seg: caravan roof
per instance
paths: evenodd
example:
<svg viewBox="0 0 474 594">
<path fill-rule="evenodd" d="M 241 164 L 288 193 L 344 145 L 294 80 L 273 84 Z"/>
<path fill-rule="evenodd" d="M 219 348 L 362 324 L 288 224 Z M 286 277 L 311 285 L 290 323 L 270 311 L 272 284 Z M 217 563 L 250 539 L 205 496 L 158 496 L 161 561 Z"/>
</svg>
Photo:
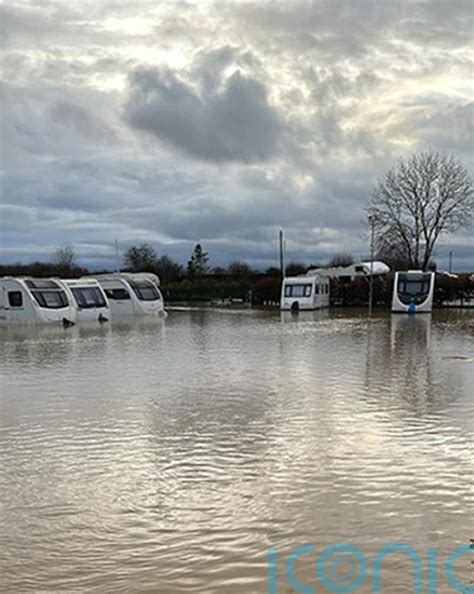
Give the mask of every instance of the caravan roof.
<svg viewBox="0 0 474 594">
<path fill-rule="evenodd" d="M 357 262 L 348 266 L 335 267 L 311 269 L 305 274 L 308 276 L 313 276 L 317 273 L 334 278 L 343 277 L 348 277 L 365 276 L 371 274 L 371 266 L 374 275 L 380 275 L 390 273 L 390 267 L 382 261 L 365 261 L 361 262 Z"/>
<path fill-rule="evenodd" d="M 93 277 L 100 281 L 101 280 L 112 280 L 123 279 L 127 281 L 133 281 L 137 282 L 144 281 L 149 281 L 153 283 L 157 286 L 161 285 L 160 284 L 160 280 L 158 276 L 154 273 L 142 272 L 137 273 L 133 272 L 117 272 L 113 273 L 94 274 Z M 92 278 L 90 277 L 82 277 L 85 278 Z"/>
</svg>

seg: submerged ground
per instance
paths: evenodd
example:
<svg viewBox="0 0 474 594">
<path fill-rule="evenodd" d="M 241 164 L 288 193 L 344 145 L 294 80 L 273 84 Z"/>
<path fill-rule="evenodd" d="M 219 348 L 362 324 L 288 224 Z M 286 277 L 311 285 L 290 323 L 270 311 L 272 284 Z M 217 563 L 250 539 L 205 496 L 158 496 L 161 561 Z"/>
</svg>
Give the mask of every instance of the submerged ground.
<svg viewBox="0 0 474 594">
<path fill-rule="evenodd" d="M 472 516 L 474 400 L 473 387 L 473 313 L 452 311 L 414 317 L 377 313 L 369 324 L 365 311 L 339 311 L 284 315 L 259 311 L 173 311 L 167 319 L 61 329 L 0 329 L 0 592 L 106 592 L 207 593 L 267 592 L 269 548 L 277 555 L 279 592 L 296 591 L 285 575 L 286 557 L 300 544 L 315 546 L 294 565 L 297 578 L 320 592 L 335 591 L 323 586 L 314 568 L 322 548 L 345 542 L 360 547 L 368 562 L 369 574 L 356 592 L 373 592 L 370 580 L 374 556 L 382 546 L 401 540 L 411 545 L 425 561 L 429 547 L 438 547 L 441 560 L 458 545 L 469 543 Z M 410 564 L 402 555 L 390 556 L 383 565 L 384 592 L 412 592 Z M 354 564 L 346 560 L 327 572 L 331 579 L 353 579 Z M 463 557 L 455 566 L 457 577 L 467 583 L 470 577 L 468 559 Z M 440 592 L 455 592 L 446 584 L 440 568 Z"/>
</svg>

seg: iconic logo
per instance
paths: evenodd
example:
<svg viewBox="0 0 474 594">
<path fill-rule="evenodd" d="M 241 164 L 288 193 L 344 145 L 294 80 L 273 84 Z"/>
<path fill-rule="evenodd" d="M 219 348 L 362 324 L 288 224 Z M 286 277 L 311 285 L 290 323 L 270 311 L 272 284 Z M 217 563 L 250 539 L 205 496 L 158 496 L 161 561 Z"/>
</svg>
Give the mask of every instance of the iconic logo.
<svg viewBox="0 0 474 594">
<path fill-rule="evenodd" d="M 369 577 L 369 562 L 360 548 L 349 543 L 339 543 L 326 548 L 315 559 L 315 584 L 303 583 L 295 576 L 295 563 L 305 555 L 316 555 L 315 545 L 305 544 L 296 547 L 288 556 L 284 565 L 284 574 L 287 584 L 297 592 L 303 594 L 316 594 L 315 587 L 318 583 L 326 588 L 328 592 L 343 593 L 355 592 L 370 579 L 373 594 L 382 594 L 382 563 L 390 554 L 404 554 L 411 561 L 413 569 L 413 593 L 418 594 L 438 594 L 438 579 L 440 571 L 444 571 L 444 575 L 448 584 L 453 588 L 453 592 L 464 594 L 474 594 L 474 585 L 463 584 L 456 575 L 454 564 L 461 558 L 469 554 L 474 554 L 473 545 L 463 545 L 456 548 L 448 555 L 444 564 L 440 567 L 437 548 L 428 548 L 427 553 L 427 566 L 424 572 L 422 557 L 411 545 L 401 542 L 395 542 L 383 546 L 375 555 Z M 278 549 L 271 547 L 268 553 L 268 594 L 277 594 L 279 581 L 278 562 Z"/>
</svg>

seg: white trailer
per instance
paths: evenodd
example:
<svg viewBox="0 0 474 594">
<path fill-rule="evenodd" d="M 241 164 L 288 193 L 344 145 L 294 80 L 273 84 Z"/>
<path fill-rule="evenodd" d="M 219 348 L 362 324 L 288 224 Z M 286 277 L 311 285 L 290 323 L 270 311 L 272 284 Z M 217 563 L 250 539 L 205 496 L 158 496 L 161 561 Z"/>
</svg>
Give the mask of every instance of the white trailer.
<svg viewBox="0 0 474 594">
<path fill-rule="evenodd" d="M 159 288 L 159 279 L 155 274 L 141 273 L 114 273 L 94 276 L 104 291 L 107 297 L 113 317 L 118 316 L 143 315 L 165 315 L 163 298 Z"/>
<path fill-rule="evenodd" d="M 405 272 L 400 271 L 395 273 L 392 301 L 392 312 L 397 313 L 428 313 L 432 311 L 435 280 L 435 273 L 418 270 L 410 270 Z"/>
<path fill-rule="evenodd" d="M 315 274 L 320 274 L 325 275 L 331 278 L 339 278 L 348 281 L 352 281 L 359 277 L 368 277 L 372 274 L 375 276 L 384 275 L 390 273 L 390 267 L 382 261 L 362 261 L 346 266 L 342 266 L 323 268 L 314 268 L 308 270 L 307 275 L 312 276 Z"/>
<path fill-rule="evenodd" d="M 282 284 L 282 289 L 280 306 L 281 310 L 289 310 L 293 311 L 304 310 L 312 310 L 329 307 L 329 301 L 330 285 L 328 276 L 317 274 L 311 276 L 307 275 L 303 275 L 285 278 Z"/>
<path fill-rule="evenodd" d="M 109 302 L 105 293 L 98 281 L 92 278 L 82 278 L 78 279 L 57 279 L 57 281 L 63 288 L 67 294 L 71 303 L 73 303 L 76 309 L 76 318 L 78 322 L 89 321 L 107 322 L 110 318 L 111 312 Z"/>
<path fill-rule="evenodd" d="M 76 308 L 61 285 L 56 279 L 47 279 L 4 277 L 0 279 L 0 324 L 62 324 L 66 326 L 73 325 L 76 319 Z"/>
</svg>

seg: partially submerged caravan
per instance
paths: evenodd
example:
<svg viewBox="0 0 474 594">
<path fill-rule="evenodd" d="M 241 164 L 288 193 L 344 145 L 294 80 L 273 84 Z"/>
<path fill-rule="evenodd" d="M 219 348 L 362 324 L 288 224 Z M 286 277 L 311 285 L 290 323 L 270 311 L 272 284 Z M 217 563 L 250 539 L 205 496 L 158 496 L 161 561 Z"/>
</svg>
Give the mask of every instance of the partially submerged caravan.
<svg viewBox="0 0 474 594">
<path fill-rule="evenodd" d="M 353 281 L 358 277 L 368 277 L 372 274 L 375 276 L 384 275 L 390 273 L 390 267 L 382 261 L 360 261 L 347 266 L 340 266 L 324 268 L 314 268 L 308 270 L 307 275 L 323 274 L 331 278 L 337 278 L 347 282 Z"/>
<path fill-rule="evenodd" d="M 423 313 L 432 311 L 433 298 L 434 292 L 435 276 L 435 272 L 425 272 L 418 270 L 411 270 L 404 272 L 396 272 L 395 275 L 392 300 L 392 312 L 411 313 Z"/>
<path fill-rule="evenodd" d="M 60 282 L 54 279 L 21 278 L 3 277 L 0 281 L 0 324 L 33 324 L 54 323 L 66 326 L 73 325 L 76 318 L 76 311 L 74 306 Z"/>
<path fill-rule="evenodd" d="M 147 273 L 116 273 L 112 274 L 105 274 L 92 277 L 97 281 L 104 291 L 110 305 L 111 316 L 130 315 L 164 315 L 164 305 L 162 296 L 159 288 L 159 280 L 156 275 Z"/>
<path fill-rule="evenodd" d="M 313 310 L 323 308 L 329 306 L 329 277 L 317 274 L 311 276 L 307 275 L 303 275 L 285 278 L 282 285 L 281 304 L 281 310 L 289 310 L 293 311 L 304 310 Z"/>
<path fill-rule="evenodd" d="M 96 279 L 90 278 L 81 278 L 79 279 L 57 279 L 57 282 L 63 287 L 69 298 L 70 302 L 74 304 L 76 308 L 76 317 L 77 321 L 93 321 L 104 322 L 109 320 L 110 316 L 110 308 L 109 303 L 104 291 Z"/>
</svg>

